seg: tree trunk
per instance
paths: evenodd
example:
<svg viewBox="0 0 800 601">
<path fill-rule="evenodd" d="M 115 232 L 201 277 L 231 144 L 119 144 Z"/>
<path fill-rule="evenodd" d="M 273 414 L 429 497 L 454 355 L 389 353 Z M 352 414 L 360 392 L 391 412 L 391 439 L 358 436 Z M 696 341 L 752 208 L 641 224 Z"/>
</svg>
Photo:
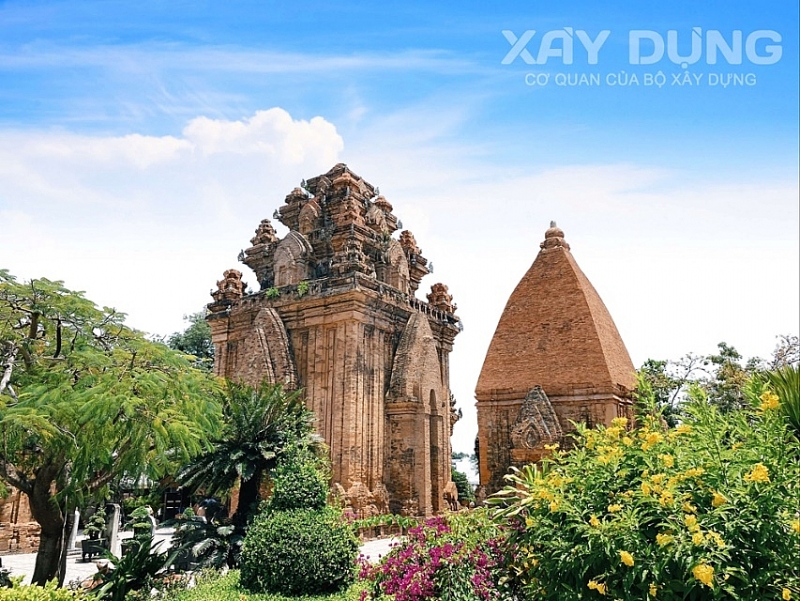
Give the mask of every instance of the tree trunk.
<svg viewBox="0 0 800 601">
<path fill-rule="evenodd" d="M 39 548 L 31 582 L 42 587 L 50 580 L 57 578 L 63 582 L 63 576 L 60 569 L 64 530 L 64 515 L 53 496 L 55 478 L 61 468 L 51 465 L 45 465 L 38 470 L 31 491 L 28 495 L 32 515 L 41 527 Z"/>
<path fill-rule="evenodd" d="M 60 554 L 59 565 L 58 586 L 63 587 L 66 579 L 67 559 L 69 548 L 69 541 L 75 521 L 75 512 L 74 507 L 71 511 L 67 507 L 65 511 L 66 518 L 62 532 Z"/>
<path fill-rule="evenodd" d="M 261 472 L 257 471 L 251 479 L 241 482 L 239 493 L 239 499 L 236 511 L 232 517 L 232 522 L 238 529 L 242 530 L 246 529 L 248 518 L 257 510 L 257 506 L 260 499 Z"/>
<path fill-rule="evenodd" d="M 56 533 L 46 532 L 43 528 L 40 535 L 40 543 L 36 558 L 34 572 L 30 582 L 37 585 L 43 586 L 49 581 L 56 578 L 62 583 L 64 579 L 64 575 L 60 573 L 61 563 L 61 550 L 63 537 L 60 529 Z"/>
</svg>

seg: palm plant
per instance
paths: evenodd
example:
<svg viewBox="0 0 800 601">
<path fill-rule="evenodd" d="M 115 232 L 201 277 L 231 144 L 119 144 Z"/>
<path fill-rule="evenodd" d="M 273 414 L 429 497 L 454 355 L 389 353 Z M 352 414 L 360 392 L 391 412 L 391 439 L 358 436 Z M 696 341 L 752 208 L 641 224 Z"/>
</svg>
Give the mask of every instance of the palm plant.
<svg viewBox="0 0 800 601">
<path fill-rule="evenodd" d="M 265 475 L 271 471 L 288 445 L 295 442 L 314 442 L 315 438 L 312 433 L 312 413 L 306 409 L 299 391 L 288 392 L 281 385 L 265 383 L 256 388 L 228 381 L 223 405 L 224 425 L 222 433 L 213 443 L 212 450 L 198 457 L 179 471 L 177 481 L 191 491 L 201 490 L 208 496 L 225 496 L 239 483 L 239 502 L 231 522 L 242 530 L 257 507 L 260 489 Z"/>
<path fill-rule="evenodd" d="M 800 439 L 800 370 L 797 365 L 787 365 L 776 370 L 769 372 L 767 376 L 769 384 L 772 389 L 779 398 L 781 403 L 781 408 L 789 425 L 798 439 Z"/>
<path fill-rule="evenodd" d="M 153 544 L 153 537 L 149 535 L 139 539 L 133 539 L 130 550 L 121 557 L 117 557 L 109 552 L 104 553 L 105 558 L 109 560 L 113 567 L 107 570 L 100 570 L 95 577 L 101 584 L 91 592 L 92 596 L 103 601 L 124 601 L 129 592 L 141 590 L 152 578 L 165 567 L 168 557 L 167 552 L 158 552 L 158 547 L 161 543 Z"/>
<path fill-rule="evenodd" d="M 241 549 L 244 537 L 233 525 L 219 522 L 214 516 L 208 521 L 184 515 L 184 519 L 179 522 L 174 535 L 171 549 L 172 553 L 169 563 L 175 565 L 176 569 L 182 571 L 187 569 L 208 568 L 220 569 L 224 567 L 235 568 L 239 566 Z"/>
</svg>

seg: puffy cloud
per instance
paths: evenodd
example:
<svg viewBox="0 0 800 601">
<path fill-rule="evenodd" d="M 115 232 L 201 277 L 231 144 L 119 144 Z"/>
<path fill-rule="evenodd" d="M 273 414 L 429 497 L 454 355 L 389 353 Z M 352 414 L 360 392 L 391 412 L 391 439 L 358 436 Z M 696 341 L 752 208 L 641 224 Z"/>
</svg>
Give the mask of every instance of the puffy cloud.
<svg viewBox="0 0 800 601">
<path fill-rule="evenodd" d="M 288 112 L 279 107 L 263 111 L 257 111 L 253 117 L 237 121 L 229 121 L 199 117 L 192 120 L 183 130 L 184 138 L 191 142 L 195 149 L 205 155 L 224 152 L 240 154 L 262 153 L 284 164 L 299 164 L 310 159 L 332 164 L 343 147 L 343 142 L 334 125 L 317 116 L 308 121 L 295 121 Z"/>
<path fill-rule="evenodd" d="M 200 309 L 208 300 L 208 291 L 225 268 L 236 266 L 236 254 L 248 241 L 261 218 L 270 216 L 286 194 L 305 177 L 326 171 L 336 163 L 344 144 L 334 125 L 320 117 L 304 120 L 295 119 L 283 109 L 273 108 L 240 120 L 194 118 L 179 135 L 152 136 L 137 133 L 121 136 L 86 135 L 65 131 L 0 131 L 0 221 L 3 225 L 0 265 L 21 278 L 42 277 L 64 280 L 68 287 L 85 290 L 89 299 L 128 312 L 133 326 L 163 334 L 182 328 L 181 315 Z"/>
</svg>

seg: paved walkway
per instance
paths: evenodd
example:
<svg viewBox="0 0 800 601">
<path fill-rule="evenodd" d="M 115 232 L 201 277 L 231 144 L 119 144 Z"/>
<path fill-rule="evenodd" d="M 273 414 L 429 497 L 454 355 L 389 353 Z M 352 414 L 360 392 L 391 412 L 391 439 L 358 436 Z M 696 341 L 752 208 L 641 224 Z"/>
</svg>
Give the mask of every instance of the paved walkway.
<svg viewBox="0 0 800 601">
<path fill-rule="evenodd" d="M 0 556 L 3 568 L 8 568 L 13 576 L 25 575 L 24 583 L 28 583 L 34 570 L 36 554 L 17 554 Z M 81 581 L 91 577 L 96 573 L 97 567 L 93 561 L 82 562 L 80 553 L 67 557 L 67 574 L 64 582 Z M 361 546 L 361 553 L 375 563 L 388 553 L 392 546 L 398 539 L 393 538 L 368 541 Z M 173 529 L 157 529 L 154 541 L 163 541 L 159 550 L 165 551 L 168 547 L 173 533 Z M 122 532 L 121 538 L 131 537 L 131 532 Z"/>
<path fill-rule="evenodd" d="M 2 567 L 10 570 L 12 576 L 25 575 L 24 583 L 28 583 L 34 571 L 36 555 L 34 552 L 27 554 L 14 554 L 0 556 Z M 81 581 L 91 577 L 98 571 L 94 560 L 83 562 L 80 551 L 77 554 L 69 555 L 67 559 L 67 573 L 65 582 L 71 582 L 77 580 Z M 158 529 L 155 534 L 154 542 L 161 542 L 160 550 L 165 551 L 169 546 L 174 531 L 171 527 L 167 529 Z M 120 532 L 120 539 L 132 537 L 132 532 Z M 84 537 L 80 536 L 76 542 L 77 549 L 80 550 L 80 541 Z"/>
</svg>

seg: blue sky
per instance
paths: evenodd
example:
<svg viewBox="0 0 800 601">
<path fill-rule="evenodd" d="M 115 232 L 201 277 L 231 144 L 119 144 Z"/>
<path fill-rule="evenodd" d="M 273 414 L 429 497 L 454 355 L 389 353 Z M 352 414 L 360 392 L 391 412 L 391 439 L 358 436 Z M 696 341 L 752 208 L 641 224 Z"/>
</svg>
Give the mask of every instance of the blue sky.
<svg viewBox="0 0 800 601">
<path fill-rule="evenodd" d="M 563 226 L 575 256 L 610 308 L 636 365 L 648 357 L 675 358 L 687 352 L 708 353 L 723 339 L 750 355 L 769 355 L 778 334 L 798 332 L 798 6 L 796 2 L 638 2 L 591 2 L 294 3 L 228 2 L 0 2 L 0 223 L 4 224 L 0 263 L 22 278 L 46 276 L 86 291 L 91 299 L 126 310 L 135 326 L 162 334 L 182 328 L 181 315 L 198 310 L 222 270 L 232 265 L 261 218 L 270 216 L 293 186 L 341 161 L 381 189 L 437 268 L 421 288 L 440 280 L 449 285 L 467 327 L 454 350 L 452 387 L 466 415 L 454 438 L 455 447 L 469 451 L 475 430 L 472 394 L 483 356 L 506 299 L 533 259 L 551 218 Z M 706 42 L 711 29 L 733 46 L 733 32 L 775 31 L 781 41 L 756 40 L 751 56 L 766 57 L 770 43 L 783 53 L 773 64 L 754 64 L 744 49 L 741 64 L 710 63 L 705 42 L 698 60 L 685 68 L 666 57 L 652 65 L 630 65 L 629 31 L 647 29 L 667 40 L 669 30 L 677 31 L 677 54 L 689 55 L 693 27 Z M 537 31 L 524 47 L 536 60 L 544 34 L 566 30 L 608 35 L 593 66 L 576 38 L 572 65 L 553 55 L 545 64 L 501 63 L 513 46 L 501 32 Z M 600 86 L 557 86 L 556 77 L 599 77 Z M 609 85 L 623 76 L 636 75 L 640 85 Z M 752 85 L 711 85 L 738 75 Z M 645 77 L 663 73 L 664 86 L 644 85 Z M 546 77 L 548 85 L 526 85 Z"/>
</svg>

